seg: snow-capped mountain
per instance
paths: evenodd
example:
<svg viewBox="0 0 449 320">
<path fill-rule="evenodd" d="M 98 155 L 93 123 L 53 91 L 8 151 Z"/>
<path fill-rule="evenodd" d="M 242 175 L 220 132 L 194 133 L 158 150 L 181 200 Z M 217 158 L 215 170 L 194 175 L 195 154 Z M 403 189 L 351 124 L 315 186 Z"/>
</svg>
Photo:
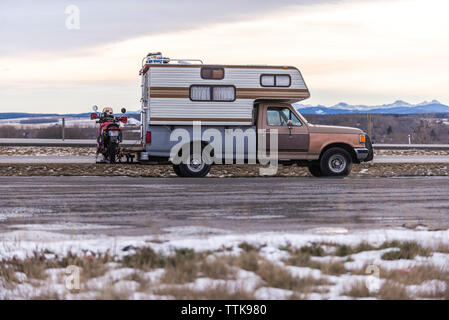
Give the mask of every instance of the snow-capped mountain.
<svg viewBox="0 0 449 320">
<path fill-rule="evenodd" d="M 332 106 L 327 107 L 322 105 L 315 105 L 317 106 L 310 105 L 296 104 L 298 111 L 304 114 L 334 114 L 357 113 L 371 113 L 394 114 L 405 114 L 428 113 L 449 113 L 449 106 L 443 104 L 436 100 L 426 101 L 416 104 L 411 104 L 402 100 L 398 100 L 393 103 L 373 106 L 363 105 L 352 105 L 342 102 Z"/>
</svg>

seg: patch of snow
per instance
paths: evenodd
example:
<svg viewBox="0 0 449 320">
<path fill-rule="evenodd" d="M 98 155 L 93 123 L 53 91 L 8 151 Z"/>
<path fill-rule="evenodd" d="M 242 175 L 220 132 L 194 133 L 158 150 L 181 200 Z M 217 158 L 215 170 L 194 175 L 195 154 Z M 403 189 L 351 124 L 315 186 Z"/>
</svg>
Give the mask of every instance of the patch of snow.
<svg viewBox="0 0 449 320">
<path fill-rule="evenodd" d="M 289 297 L 294 293 L 292 292 L 293 291 L 276 288 L 268 287 L 264 287 L 260 288 L 256 291 L 254 293 L 257 299 L 266 300 L 284 300 L 289 299 Z"/>
</svg>

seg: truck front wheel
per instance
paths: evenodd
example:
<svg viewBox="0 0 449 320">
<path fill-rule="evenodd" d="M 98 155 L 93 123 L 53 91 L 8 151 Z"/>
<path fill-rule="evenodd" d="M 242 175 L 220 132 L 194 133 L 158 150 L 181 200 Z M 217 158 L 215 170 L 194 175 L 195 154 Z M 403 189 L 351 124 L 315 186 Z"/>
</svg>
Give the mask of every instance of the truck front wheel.
<svg viewBox="0 0 449 320">
<path fill-rule="evenodd" d="M 321 171 L 324 176 L 346 176 L 350 174 L 352 166 L 352 160 L 350 155 L 345 149 L 337 147 L 328 149 L 324 152 L 320 160 L 320 165 Z"/>
</svg>

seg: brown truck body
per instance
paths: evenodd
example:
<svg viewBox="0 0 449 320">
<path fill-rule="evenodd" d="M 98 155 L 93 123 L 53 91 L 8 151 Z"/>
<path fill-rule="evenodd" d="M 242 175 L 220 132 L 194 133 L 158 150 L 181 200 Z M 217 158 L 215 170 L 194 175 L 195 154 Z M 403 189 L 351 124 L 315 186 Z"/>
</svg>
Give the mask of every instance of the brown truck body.
<svg viewBox="0 0 449 320">
<path fill-rule="evenodd" d="M 372 148 L 369 143 L 369 139 L 363 131 L 357 128 L 334 126 L 315 125 L 310 123 L 290 104 L 274 102 L 265 102 L 257 104 L 257 128 L 269 130 L 276 129 L 278 133 L 278 153 L 279 159 L 292 160 L 309 160 L 307 161 L 319 160 L 324 151 L 332 147 L 338 147 L 343 148 L 349 152 L 352 158 L 353 162 L 368 161 L 372 160 Z M 292 126 L 288 126 L 285 120 L 281 118 L 278 122 L 275 114 L 287 114 L 286 110 L 289 110 L 296 118 Z"/>
</svg>

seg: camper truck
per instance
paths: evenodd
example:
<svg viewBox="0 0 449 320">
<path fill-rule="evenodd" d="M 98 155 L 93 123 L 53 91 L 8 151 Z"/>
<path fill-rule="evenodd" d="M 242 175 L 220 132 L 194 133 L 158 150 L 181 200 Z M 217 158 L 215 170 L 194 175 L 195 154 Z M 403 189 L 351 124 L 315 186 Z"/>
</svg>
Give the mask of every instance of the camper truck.
<svg viewBox="0 0 449 320">
<path fill-rule="evenodd" d="M 172 59 L 164 57 L 161 53 L 150 53 L 142 61 L 142 67 L 140 71 L 142 92 L 141 104 L 142 140 L 142 150 L 139 154 L 139 161 L 143 163 L 171 163 L 176 174 L 183 177 L 201 177 L 207 175 L 212 165 L 217 163 L 228 164 L 254 161 L 260 164 L 262 157 L 259 149 L 266 148 L 265 159 L 275 156 L 280 165 L 295 164 L 308 167 L 313 176 L 345 176 L 349 174 L 353 163 L 372 160 L 373 152 L 369 137 L 362 131 L 356 128 L 316 125 L 310 123 L 296 110 L 292 104 L 308 98 L 310 94 L 300 71 L 294 66 L 238 65 L 205 64 L 199 59 Z M 225 148 L 231 145 L 230 152 Z M 184 134 L 188 139 L 181 139 Z"/>
</svg>

